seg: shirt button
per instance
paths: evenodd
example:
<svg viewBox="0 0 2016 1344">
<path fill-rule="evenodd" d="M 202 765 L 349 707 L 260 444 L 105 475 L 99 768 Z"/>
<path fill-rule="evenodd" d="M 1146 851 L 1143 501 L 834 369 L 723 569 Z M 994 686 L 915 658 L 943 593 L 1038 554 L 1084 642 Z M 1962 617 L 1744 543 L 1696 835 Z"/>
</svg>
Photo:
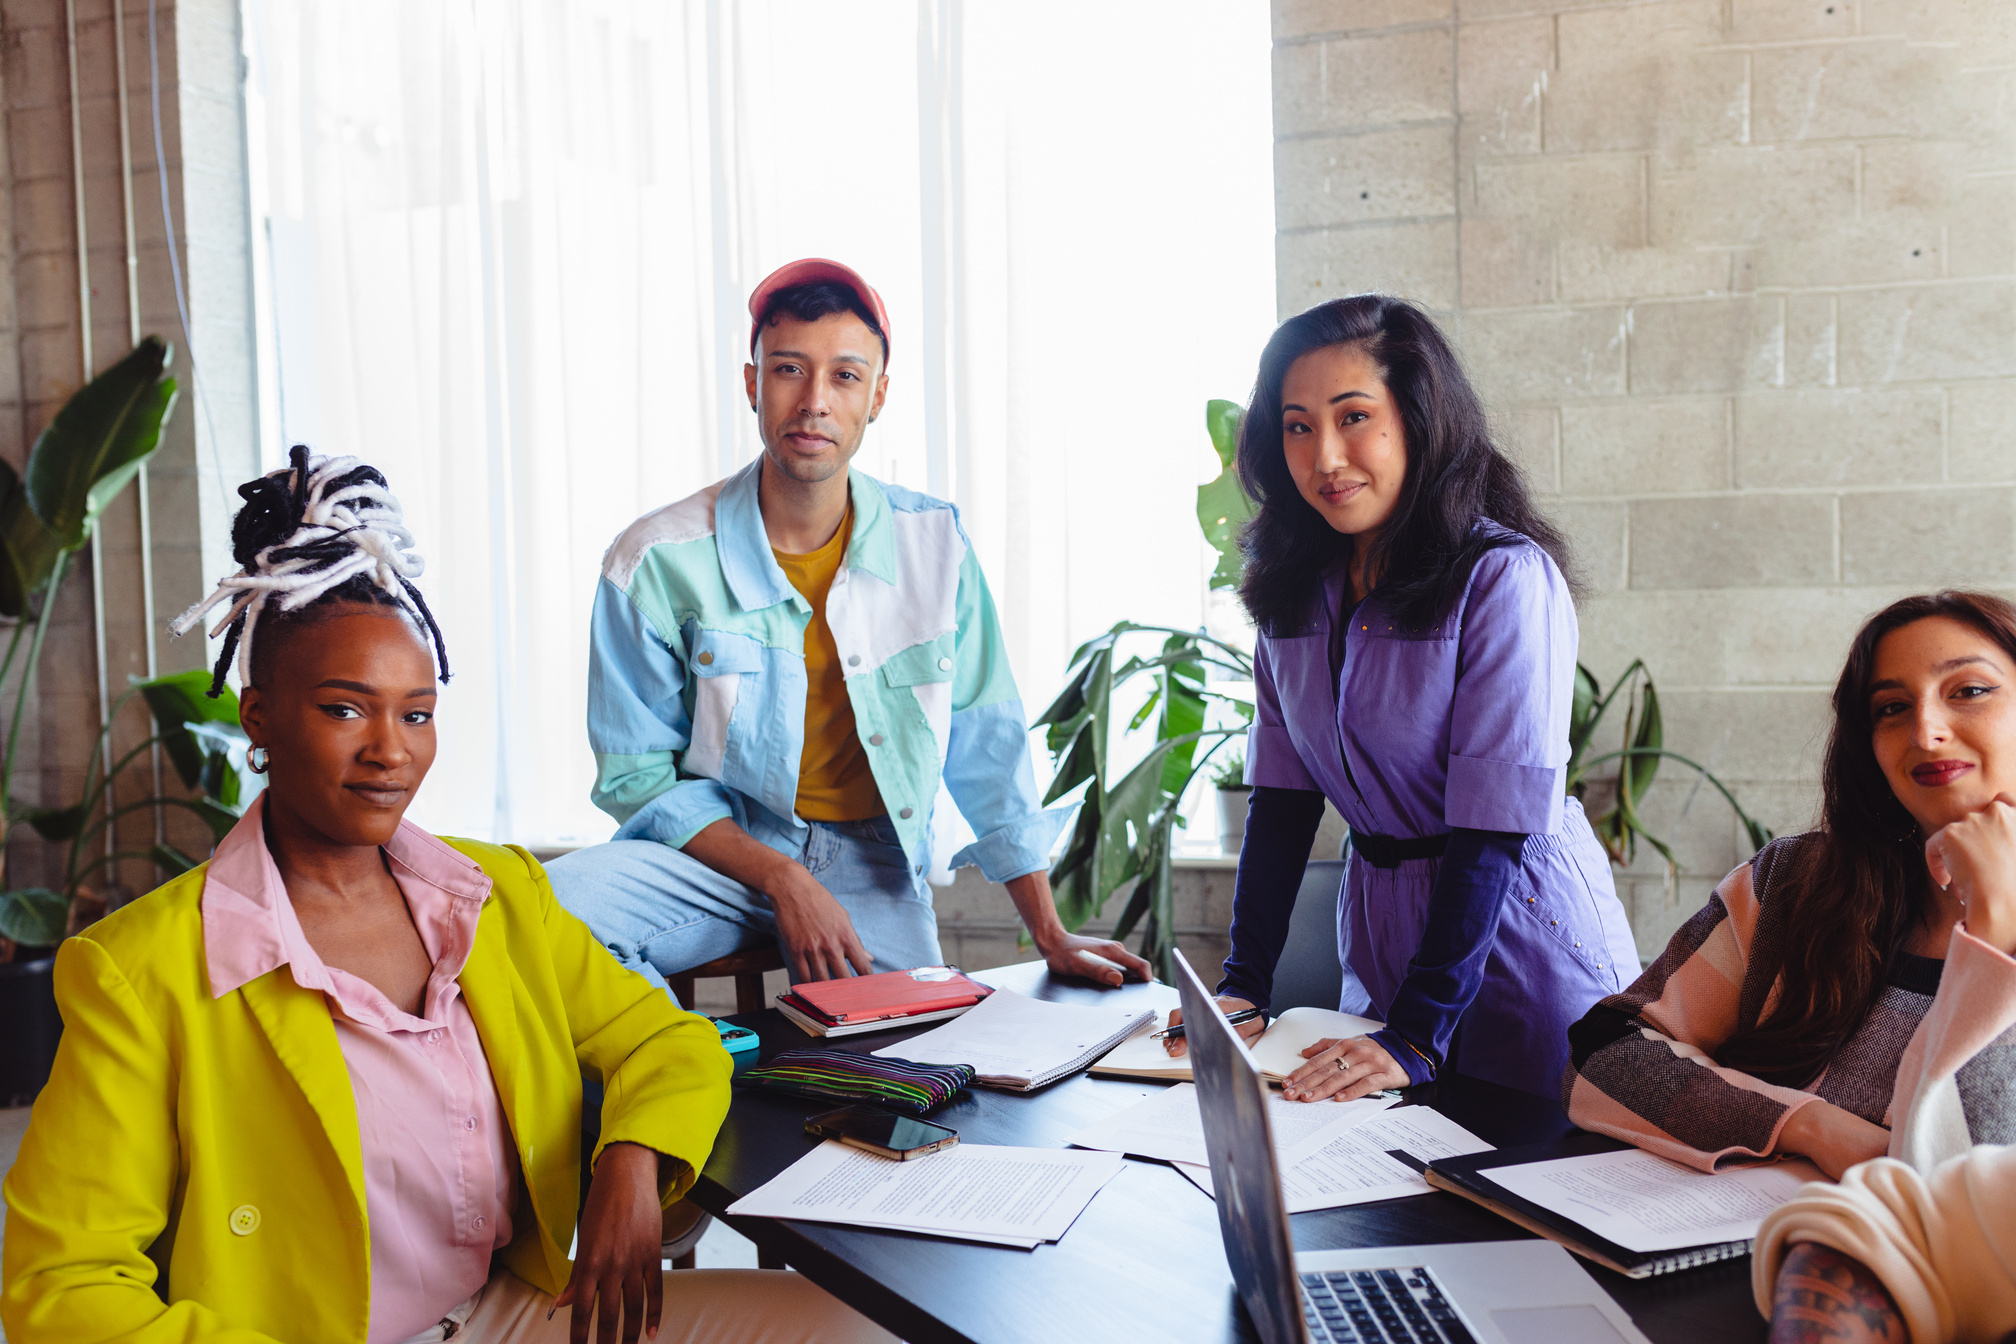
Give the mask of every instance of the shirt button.
<svg viewBox="0 0 2016 1344">
<path fill-rule="evenodd" d="M 950 671 L 953 667 L 953 660 L 948 657 L 941 657 L 938 663 L 939 670 L 944 671 Z"/>
<path fill-rule="evenodd" d="M 473 1226 L 479 1231 L 485 1228 L 487 1224 L 487 1220 L 484 1216 L 478 1215 L 473 1220 Z"/>
<path fill-rule="evenodd" d="M 861 662 L 860 655 L 850 655 L 847 661 L 849 666 L 859 666 Z"/>
<path fill-rule="evenodd" d="M 899 810 L 899 818 L 909 820 L 914 814 L 914 809 L 906 806 Z"/>
<path fill-rule="evenodd" d="M 259 1227 L 261 1220 L 260 1212 L 256 1207 L 248 1204 L 235 1208 L 229 1216 L 229 1228 L 235 1234 L 241 1236 L 249 1235 Z"/>
<path fill-rule="evenodd" d="M 879 747 L 884 743 L 884 736 L 878 733 L 870 736 L 869 745 Z"/>
<path fill-rule="evenodd" d="M 714 654 L 710 651 L 702 651 L 697 658 L 697 662 L 703 666 L 710 665 L 714 660 Z"/>
<path fill-rule="evenodd" d="M 477 1119 L 472 1116 L 465 1118 L 465 1129 L 472 1131 L 477 1128 Z"/>
<path fill-rule="evenodd" d="M 1558 919 L 1550 919 L 1550 926 L 1558 926 Z"/>
<path fill-rule="evenodd" d="M 1578 941 L 1573 944 L 1575 949 L 1580 949 L 1582 945 Z"/>
<path fill-rule="evenodd" d="M 439 1029 L 429 1030 L 426 1036 L 426 1040 L 428 1044 L 439 1044 L 441 1037 L 441 1033 Z"/>
</svg>

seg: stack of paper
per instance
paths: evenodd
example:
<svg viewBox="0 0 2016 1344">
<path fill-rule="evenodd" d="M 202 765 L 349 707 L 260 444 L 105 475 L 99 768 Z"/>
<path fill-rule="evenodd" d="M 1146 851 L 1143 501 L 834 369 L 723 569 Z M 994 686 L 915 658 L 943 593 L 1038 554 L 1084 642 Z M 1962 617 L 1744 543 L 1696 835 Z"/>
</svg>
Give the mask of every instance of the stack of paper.
<svg viewBox="0 0 2016 1344">
<path fill-rule="evenodd" d="M 1249 1043 L 1252 1061 L 1270 1083 L 1277 1083 L 1308 1062 L 1300 1051 L 1324 1039 L 1349 1039 L 1383 1029 L 1383 1022 L 1321 1008 L 1295 1007 L 1284 1011 L 1257 1040 Z M 1175 1081 L 1192 1081 L 1189 1056 L 1172 1057 L 1148 1029 L 1133 1036 L 1090 1067 L 1096 1076 L 1138 1077 Z"/>
<path fill-rule="evenodd" d="M 1028 1091 L 1081 1070 L 1156 1017 L 1153 1009 L 1127 1009 L 1037 1001 L 1004 988 L 997 991 L 951 1023 L 873 1053 L 931 1064 L 967 1064 L 974 1067 L 978 1084 L 1015 1091 Z"/>
<path fill-rule="evenodd" d="M 1119 1152 L 1178 1163 L 1208 1165 L 1202 1119 L 1194 1085 L 1182 1084 L 1166 1089 L 1071 1136 L 1066 1142 L 1079 1147 Z M 1393 1104 L 1389 1098 L 1368 1098 L 1342 1104 L 1326 1102 L 1304 1103 L 1269 1095 L 1269 1121 L 1277 1151 L 1284 1152 L 1315 1134 L 1339 1133 L 1379 1114 Z"/>
<path fill-rule="evenodd" d="M 1439 1158 L 1488 1151 L 1493 1148 L 1450 1119 L 1423 1105 L 1389 1109 L 1353 1125 L 1311 1132 L 1279 1153 L 1282 1184 L 1289 1212 L 1295 1213 L 1429 1193 L 1432 1189 L 1417 1168 Z M 1178 1169 L 1208 1193 L 1213 1193 L 1209 1166 L 1178 1163 Z M 1316 1109 L 1329 1103 L 1275 1103 Z M 1392 1156 L 1395 1151 L 1406 1154 L 1411 1162 Z"/>
<path fill-rule="evenodd" d="M 962 1144 L 926 1158 L 900 1162 L 829 1140 L 771 1181 L 730 1206 L 729 1213 L 906 1231 L 1029 1249 L 1061 1238 L 1092 1197 L 1122 1169 L 1120 1154 Z"/>
</svg>

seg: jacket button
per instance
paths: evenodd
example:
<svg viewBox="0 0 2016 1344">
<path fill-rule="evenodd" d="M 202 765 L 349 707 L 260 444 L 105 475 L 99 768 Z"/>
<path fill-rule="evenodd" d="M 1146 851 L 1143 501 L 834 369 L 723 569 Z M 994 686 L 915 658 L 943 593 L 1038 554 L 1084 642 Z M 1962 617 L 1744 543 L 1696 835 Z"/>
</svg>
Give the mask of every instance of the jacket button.
<svg viewBox="0 0 2016 1344">
<path fill-rule="evenodd" d="M 697 657 L 697 662 L 703 666 L 710 665 L 714 660 L 714 654 L 710 651 L 702 651 Z"/>
<path fill-rule="evenodd" d="M 878 733 L 870 736 L 869 745 L 880 747 L 884 742 L 884 736 Z"/>
<path fill-rule="evenodd" d="M 948 657 L 941 657 L 938 663 L 939 670 L 944 671 L 950 671 L 953 667 L 953 660 Z"/>
<path fill-rule="evenodd" d="M 911 818 L 914 814 L 914 809 L 906 806 L 899 810 L 899 817 L 906 820 Z"/>
<path fill-rule="evenodd" d="M 249 1235 L 260 1226 L 261 1216 L 257 1208 L 248 1204 L 233 1210 L 229 1217 L 230 1230 L 235 1234 L 241 1236 Z"/>
<path fill-rule="evenodd" d="M 861 662 L 860 655 L 850 655 L 847 661 L 849 666 L 859 666 Z"/>
</svg>

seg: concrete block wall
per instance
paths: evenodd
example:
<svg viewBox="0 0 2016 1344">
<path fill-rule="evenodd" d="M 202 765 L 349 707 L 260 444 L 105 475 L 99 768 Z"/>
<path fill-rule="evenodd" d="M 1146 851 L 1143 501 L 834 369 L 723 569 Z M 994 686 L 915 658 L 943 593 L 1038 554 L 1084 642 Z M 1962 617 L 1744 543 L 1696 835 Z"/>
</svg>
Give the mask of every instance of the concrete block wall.
<svg viewBox="0 0 2016 1344">
<path fill-rule="evenodd" d="M 151 61 L 146 0 L 0 0 L 0 114 L 5 124 L 0 182 L 0 455 L 18 472 L 40 430 L 90 373 L 104 370 L 131 350 L 135 298 L 139 330 L 171 341 L 182 395 L 149 473 L 158 669 L 171 672 L 208 661 L 199 640 L 170 641 L 164 623 L 203 594 L 205 532 L 215 548 L 237 497 L 225 486 L 246 478 L 255 459 L 249 227 L 239 93 L 237 6 L 233 0 L 156 0 Z M 29 803 L 64 804 L 80 796 L 99 725 L 98 666 L 91 552 L 75 555 L 60 587 L 17 767 L 16 796 Z M 105 668 L 113 697 L 147 670 L 138 491 L 129 487 L 101 521 Z M 44 845 L 24 829 L 7 841 L 10 884 L 61 886 L 65 846 Z M 121 151 L 117 26 L 124 21 L 125 108 L 131 156 L 132 284 L 128 282 L 127 197 Z M 189 852 L 203 853 L 209 831 L 184 813 L 169 809 L 169 839 Z M 154 839 L 152 816 L 142 813 L 119 823 L 119 848 L 144 850 Z M 115 728 L 115 755 L 152 731 L 136 702 Z M 152 792 L 145 758 L 114 785 L 122 803 Z M 181 252 L 190 317 L 185 330 L 168 249 L 169 219 Z M 151 864 L 122 863 L 117 878 L 133 895 L 155 884 Z M 77 139 L 73 139 L 71 24 L 75 31 Z M 159 101 L 162 160 L 157 163 L 154 109 Z M 78 183 L 81 166 L 83 246 L 80 261 Z M 200 396 L 190 347 L 202 353 Z"/>
<path fill-rule="evenodd" d="M 1780 833 L 1811 824 L 1830 687 L 1856 624 L 1895 597 L 1945 584 L 2016 589 L 2016 119 L 2016 6 L 1999 0 L 1273 0 L 1279 305 L 1284 317 L 1329 297 L 1375 289 L 1402 294 L 1435 313 L 1457 341 L 1506 442 L 1574 541 L 1590 591 L 1581 609 L 1582 659 L 1605 684 L 1641 656 L 1661 687 L 1668 745 L 1709 765 Z M 1653 855 L 1619 876 L 1643 953 L 1651 953 L 1748 849 L 1726 808 L 1669 764 L 1645 813 L 1678 850 L 1683 875 L 1672 889 Z"/>
</svg>

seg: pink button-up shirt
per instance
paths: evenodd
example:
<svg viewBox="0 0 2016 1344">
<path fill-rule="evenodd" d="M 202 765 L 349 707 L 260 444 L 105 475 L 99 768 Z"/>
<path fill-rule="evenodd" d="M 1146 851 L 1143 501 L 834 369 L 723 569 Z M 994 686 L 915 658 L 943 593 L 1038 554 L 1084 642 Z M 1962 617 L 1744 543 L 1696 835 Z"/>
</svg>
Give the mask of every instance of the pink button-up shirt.
<svg viewBox="0 0 2016 1344">
<path fill-rule="evenodd" d="M 457 980 L 470 952 L 490 881 L 476 864 L 417 827 L 403 822 L 384 851 L 433 967 L 418 1017 L 405 1012 L 364 979 L 326 964 L 308 942 L 264 839 L 262 797 L 217 848 L 208 869 L 202 900 L 207 967 L 214 998 L 285 966 L 297 984 L 325 995 L 353 1087 L 360 1133 L 371 1255 L 370 1344 L 396 1344 L 431 1326 L 486 1283 L 493 1251 L 509 1242 L 519 1169 L 483 1046 Z"/>
</svg>

